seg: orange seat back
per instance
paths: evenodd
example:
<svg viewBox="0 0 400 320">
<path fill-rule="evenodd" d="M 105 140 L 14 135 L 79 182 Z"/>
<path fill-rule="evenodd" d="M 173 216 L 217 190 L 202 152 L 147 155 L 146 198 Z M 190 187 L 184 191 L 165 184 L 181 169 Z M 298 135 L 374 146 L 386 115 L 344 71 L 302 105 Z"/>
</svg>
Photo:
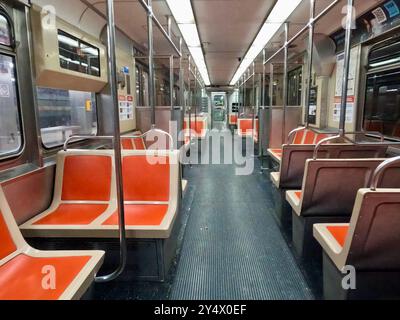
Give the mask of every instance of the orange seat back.
<svg viewBox="0 0 400 320">
<path fill-rule="evenodd" d="M 306 135 L 304 141 L 303 145 L 304 144 L 314 144 L 314 143 L 316 136 L 315 132 L 311 131 L 312 130 L 307 130 Z"/>
<path fill-rule="evenodd" d="M 243 135 L 244 134 L 248 131 L 252 131 L 253 129 L 253 120 L 251 119 L 241 119 L 240 122 L 240 131 Z"/>
<path fill-rule="evenodd" d="M 133 150 L 135 149 L 131 138 L 123 138 L 122 136 L 121 141 L 121 145 L 123 150 Z"/>
<path fill-rule="evenodd" d="M 326 134 L 317 134 L 315 142 L 315 144 L 317 144 L 324 139 L 330 137 Z"/>
<path fill-rule="evenodd" d="M 109 201 L 111 189 L 112 165 L 111 157 L 98 155 L 94 156 L 90 155 L 80 155 L 78 156 L 66 156 L 64 163 L 62 194 L 61 199 L 65 201 Z"/>
<path fill-rule="evenodd" d="M 238 116 L 236 115 L 231 115 L 230 118 L 230 123 L 233 124 L 237 124 Z"/>
<path fill-rule="evenodd" d="M 133 139 L 134 149 L 137 150 L 146 150 L 146 148 L 143 138 L 135 138 Z"/>
<path fill-rule="evenodd" d="M 125 201 L 160 201 L 165 202 L 169 201 L 170 187 L 170 166 L 168 157 L 154 157 L 143 155 L 138 156 L 125 156 L 123 160 L 124 193 L 125 197 Z"/>
<path fill-rule="evenodd" d="M 303 139 L 304 135 L 304 130 L 302 130 L 297 132 L 296 131 L 295 137 L 293 141 L 293 144 L 300 145 L 298 144 L 302 144 Z"/>
<path fill-rule="evenodd" d="M 11 254 L 17 250 L 17 248 L 11 236 L 10 232 L 3 216 L 2 212 L 0 210 L 0 260 L 1 260 Z"/>
</svg>

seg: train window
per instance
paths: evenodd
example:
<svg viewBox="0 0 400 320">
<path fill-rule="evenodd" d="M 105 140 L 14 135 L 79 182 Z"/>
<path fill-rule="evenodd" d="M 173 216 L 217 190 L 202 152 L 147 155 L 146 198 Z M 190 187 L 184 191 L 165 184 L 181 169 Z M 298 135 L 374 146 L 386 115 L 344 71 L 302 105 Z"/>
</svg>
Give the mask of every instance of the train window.
<svg viewBox="0 0 400 320">
<path fill-rule="evenodd" d="M 400 69 L 383 72 L 370 74 L 367 79 L 367 87 L 363 126 L 366 131 L 375 131 L 380 132 L 387 137 L 400 138 Z"/>
<path fill-rule="evenodd" d="M 0 13 L 0 44 L 7 46 L 11 46 L 12 44 L 12 36 L 11 27 L 8 20 L 4 15 Z"/>
<path fill-rule="evenodd" d="M 142 92 L 143 102 L 142 100 L 143 106 L 149 106 L 148 93 L 148 86 L 149 76 L 147 72 L 143 71 L 142 74 Z"/>
<path fill-rule="evenodd" d="M 58 30 L 59 52 L 60 64 L 62 68 L 86 74 L 99 77 L 101 76 L 100 71 L 100 53 L 99 49 L 67 33 L 61 30 Z"/>
<path fill-rule="evenodd" d="M 140 106 L 141 104 L 142 99 L 141 95 L 141 91 L 140 74 L 140 70 L 137 66 L 136 69 L 136 97 L 137 105 Z"/>
<path fill-rule="evenodd" d="M 302 68 L 300 67 L 288 73 L 288 105 L 291 106 L 301 106 L 302 98 Z"/>
<path fill-rule="evenodd" d="M 16 79 L 15 65 L 14 58 L 8 55 L 0 54 L 0 157 L 3 157 L 16 154 L 22 149 L 23 142 L 22 144 L 21 120 L 19 110 Z"/>
<path fill-rule="evenodd" d="M 95 99 L 95 95 L 89 92 L 71 91 L 57 89 L 37 87 L 37 96 L 42 142 L 46 148 L 52 148 L 62 145 L 68 137 L 75 134 L 92 135 L 97 134 L 97 116 Z"/>
</svg>

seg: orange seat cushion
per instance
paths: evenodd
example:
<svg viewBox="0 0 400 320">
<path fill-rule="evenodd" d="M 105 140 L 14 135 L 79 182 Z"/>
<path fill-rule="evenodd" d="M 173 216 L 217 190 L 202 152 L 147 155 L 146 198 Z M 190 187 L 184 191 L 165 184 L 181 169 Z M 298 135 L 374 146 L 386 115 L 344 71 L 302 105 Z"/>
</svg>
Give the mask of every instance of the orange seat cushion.
<svg viewBox="0 0 400 320">
<path fill-rule="evenodd" d="M 159 226 L 162 222 L 166 214 L 168 209 L 168 205 L 151 205 L 141 204 L 139 205 L 134 204 L 130 205 L 125 205 L 125 224 L 128 226 Z M 114 213 L 111 217 L 104 222 L 103 225 L 118 225 L 119 221 L 118 213 Z"/>
<path fill-rule="evenodd" d="M 253 132 L 253 120 L 251 119 L 241 119 L 239 120 L 240 124 L 240 133 L 242 134 L 246 134 L 248 130 L 249 131 Z"/>
<path fill-rule="evenodd" d="M 272 152 L 278 154 L 282 154 L 283 150 L 281 149 L 271 149 Z"/>
<path fill-rule="evenodd" d="M 297 132 L 296 131 L 295 137 L 293 143 L 294 144 L 302 144 L 303 139 L 304 135 L 304 130 L 302 130 Z"/>
<path fill-rule="evenodd" d="M 302 196 L 302 192 L 301 191 L 299 192 L 295 192 L 295 196 L 300 200 Z"/>
<path fill-rule="evenodd" d="M 61 204 L 56 210 L 42 219 L 34 223 L 34 225 L 87 225 L 91 223 L 108 209 L 108 204 Z"/>
<path fill-rule="evenodd" d="M 304 144 L 314 144 L 316 136 L 316 134 L 312 131 L 308 130 L 305 137 L 304 142 Z"/>
<path fill-rule="evenodd" d="M 123 150 L 134 150 L 134 145 L 133 147 L 132 139 L 128 138 L 121 138 L 121 145 Z"/>
<path fill-rule="evenodd" d="M 71 257 L 35 258 L 21 254 L 0 267 L 0 300 L 58 300 L 71 283 L 90 260 L 91 256 Z M 55 273 L 55 290 L 43 288 L 42 282 L 47 274 L 42 269 L 47 266 L 54 267 Z"/>
<path fill-rule="evenodd" d="M 170 172 L 169 157 L 128 156 L 123 158 L 123 173 L 125 201 L 169 201 L 170 185 Z"/>
<path fill-rule="evenodd" d="M 146 150 L 146 148 L 143 138 L 137 138 L 133 139 L 133 141 L 135 150 Z"/>
<path fill-rule="evenodd" d="M 317 144 L 322 140 L 329 137 L 327 134 L 318 134 L 316 138 L 316 144 Z"/>
<path fill-rule="evenodd" d="M 341 246 L 344 247 L 346 240 L 349 228 L 348 226 L 328 226 L 327 229 Z"/>
<path fill-rule="evenodd" d="M 230 124 L 237 124 L 238 116 L 236 115 L 231 115 L 230 118 Z"/>
<path fill-rule="evenodd" d="M 17 248 L 12 238 L 9 230 L 1 211 L 0 212 L 0 260 L 6 257 L 11 254 L 17 250 Z"/>
<path fill-rule="evenodd" d="M 108 201 L 110 198 L 112 169 L 111 161 L 111 157 L 105 156 L 66 156 L 64 164 L 62 195 L 62 200 L 67 201 L 81 200 L 84 201 Z"/>
</svg>

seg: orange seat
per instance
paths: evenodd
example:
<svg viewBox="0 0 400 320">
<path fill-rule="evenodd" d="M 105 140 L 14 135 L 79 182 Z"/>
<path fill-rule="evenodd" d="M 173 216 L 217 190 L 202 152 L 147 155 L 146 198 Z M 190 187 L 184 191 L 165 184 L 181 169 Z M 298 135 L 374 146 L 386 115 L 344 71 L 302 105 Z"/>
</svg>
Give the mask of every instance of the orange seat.
<svg viewBox="0 0 400 320">
<path fill-rule="evenodd" d="M 88 288 L 93 280 L 102 263 L 104 255 L 104 251 L 61 251 L 51 252 L 34 250 L 26 243 L 19 230 L 1 187 L 0 188 L 0 300 L 41 300 L 74 299 L 80 298 Z"/>
<path fill-rule="evenodd" d="M 54 257 L 48 258 L 44 258 L 32 257 L 22 254 L 20 254 L 0 267 L 0 300 L 58 300 L 64 292 L 85 266 L 91 258 L 90 256 Z M 42 282 L 44 278 L 43 270 L 47 266 L 51 266 L 55 271 L 55 288 L 50 290 L 43 287 Z"/>
<path fill-rule="evenodd" d="M 329 137 L 329 135 L 325 134 L 317 134 L 315 142 L 315 144 L 317 144 L 324 139 Z"/>
<path fill-rule="evenodd" d="M 61 204 L 57 209 L 48 215 L 34 223 L 34 225 L 87 225 L 91 223 L 108 209 L 108 204 Z"/>
<path fill-rule="evenodd" d="M 111 164 L 112 160 L 111 157 L 103 156 L 79 155 L 81 156 L 69 156 L 65 157 L 62 184 L 63 182 L 61 200 L 66 201 L 108 201 L 110 198 L 112 168 Z"/>
<path fill-rule="evenodd" d="M 125 193 L 125 201 L 169 201 L 170 181 L 170 171 L 169 158 L 167 157 L 143 156 L 124 157 L 123 162 L 124 189 Z"/>
<path fill-rule="evenodd" d="M 302 144 L 305 131 L 303 130 L 296 132 L 295 137 L 293 143 L 294 144 Z"/>
<path fill-rule="evenodd" d="M 15 245 L 7 226 L 2 214 L 1 210 L 0 212 L 0 260 L 1 260 L 16 251 L 17 249 L 16 245 Z"/>
<path fill-rule="evenodd" d="M 233 125 L 237 124 L 238 120 L 238 116 L 236 115 L 230 115 L 230 124 Z"/>
<path fill-rule="evenodd" d="M 348 235 L 349 227 L 348 225 L 344 226 L 328 226 L 327 229 L 332 235 L 339 244 L 340 244 L 343 248 L 346 241 L 347 235 Z"/>
<path fill-rule="evenodd" d="M 295 192 L 295 196 L 300 200 L 302 196 L 302 192 Z"/>
<path fill-rule="evenodd" d="M 168 205 L 140 204 L 126 204 L 125 207 L 125 224 L 128 226 L 160 226 L 168 210 Z M 103 225 L 118 225 L 119 221 L 118 217 L 118 213 L 114 213 L 111 217 L 104 222 Z"/>
<path fill-rule="evenodd" d="M 307 130 L 304 140 L 303 144 L 314 144 L 315 138 L 316 138 L 316 134 L 312 131 L 311 130 Z"/>
</svg>

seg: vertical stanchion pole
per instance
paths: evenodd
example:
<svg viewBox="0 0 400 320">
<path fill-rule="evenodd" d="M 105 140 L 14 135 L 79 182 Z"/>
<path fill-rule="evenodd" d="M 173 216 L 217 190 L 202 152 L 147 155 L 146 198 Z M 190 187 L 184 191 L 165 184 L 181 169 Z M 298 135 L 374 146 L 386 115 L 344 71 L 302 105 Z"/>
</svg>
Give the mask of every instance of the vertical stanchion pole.
<svg viewBox="0 0 400 320">
<path fill-rule="evenodd" d="M 345 41 L 344 62 L 344 67 L 342 85 L 341 105 L 340 118 L 339 133 L 341 137 L 345 137 L 346 116 L 347 102 L 348 86 L 349 70 L 351 54 L 351 38 L 353 18 L 353 13 L 354 7 L 353 9 L 354 0 L 348 0 L 347 3 L 346 31 Z"/>
<path fill-rule="evenodd" d="M 127 250 L 126 237 L 124 203 L 124 196 L 122 172 L 122 159 L 121 150 L 120 125 L 118 95 L 118 85 L 116 59 L 116 50 L 115 52 L 116 43 L 114 13 L 114 0 L 107 0 L 107 30 L 108 44 L 107 53 L 108 57 L 109 77 L 110 92 L 112 101 L 114 119 L 114 156 L 116 177 L 117 193 L 117 205 L 119 221 L 120 260 L 118 268 L 111 274 L 104 276 L 96 277 L 96 282 L 101 283 L 112 281 L 119 277 L 123 272 L 126 266 L 127 258 Z"/>
<path fill-rule="evenodd" d="M 273 97 L 274 93 L 274 65 L 271 61 L 270 66 L 270 70 L 269 89 L 270 105 L 269 103 L 270 108 L 269 113 L 268 134 L 268 147 L 271 148 L 272 126 L 273 109 L 274 103 Z"/>
<path fill-rule="evenodd" d="M 305 127 L 308 128 L 309 124 L 309 120 L 310 114 L 309 116 L 310 106 L 310 98 L 312 83 L 312 74 L 313 66 L 312 68 L 313 60 L 313 48 L 314 36 L 314 32 L 315 24 L 314 26 L 315 10 L 315 0 L 310 0 L 310 13 L 309 32 L 308 47 L 307 51 L 308 57 L 308 66 L 307 75 L 308 77 L 306 94 L 305 99 Z"/>
<path fill-rule="evenodd" d="M 155 97 L 155 85 L 154 62 L 154 58 L 153 35 L 153 17 L 152 4 L 152 0 L 148 0 L 148 6 L 149 10 L 147 12 L 148 37 L 148 52 L 149 74 L 149 102 L 151 109 L 151 123 L 153 129 L 156 123 Z"/>
<path fill-rule="evenodd" d="M 284 27 L 284 43 L 285 41 L 284 50 L 284 61 L 283 82 L 283 102 L 282 123 L 282 144 L 284 144 L 286 140 L 286 117 L 288 94 L 288 38 L 289 26 L 288 22 L 285 22 Z"/>
<path fill-rule="evenodd" d="M 189 124 L 188 126 L 189 130 L 189 134 L 190 142 L 191 144 L 192 136 L 192 131 L 191 133 L 192 125 L 191 121 L 192 119 L 191 115 L 192 111 L 192 104 L 191 85 L 191 58 L 189 54 L 188 61 L 188 95 L 189 113 Z"/>
<path fill-rule="evenodd" d="M 252 126 L 253 132 L 252 130 L 253 139 L 255 138 L 256 124 L 255 126 L 256 114 L 256 97 L 255 78 L 255 63 L 253 60 L 252 67 L 252 105 L 253 111 Z"/>
<path fill-rule="evenodd" d="M 169 60 L 170 72 L 170 99 L 171 115 L 174 111 L 174 106 L 175 108 L 174 101 L 174 85 L 175 81 L 174 74 L 174 55 L 171 55 Z M 167 18 L 168 30 L 168 34 L 171 39 L 172 39 L 172 21 L 171 16 L 168 16 Z"/>
<path fill-rule="evenodd" d="M 195 107 L 195 132 L 197 132 L 197 117 L 198 99 L 198 89 L 197 70 L 197 66 L 195 65 L 194 73 L 195 75 Z"/>
<path fill-rule="evenodd" d="M 259 136 L 259 156 L 261 159 L 261 167 L 263 168 L 264 147 L 263 146 L 264 141 L 263 140 L 263 135 L 265 131 L 265 124 L 261 116 L 261 112 L 265 114 L 266 107 L 265 102 L 265 95 L 266 91 L 265 87 L 266 67 L 264 63 L 266 59 L 266 51 L 264 47 L 263 51 L 262 70 L 262 78 L 260 82 L 262 87 L 261 88 L 261 106 L 260 110 L 265 110 L 259 112 L 259 131 L 260 129 Z"/>
</svg>

